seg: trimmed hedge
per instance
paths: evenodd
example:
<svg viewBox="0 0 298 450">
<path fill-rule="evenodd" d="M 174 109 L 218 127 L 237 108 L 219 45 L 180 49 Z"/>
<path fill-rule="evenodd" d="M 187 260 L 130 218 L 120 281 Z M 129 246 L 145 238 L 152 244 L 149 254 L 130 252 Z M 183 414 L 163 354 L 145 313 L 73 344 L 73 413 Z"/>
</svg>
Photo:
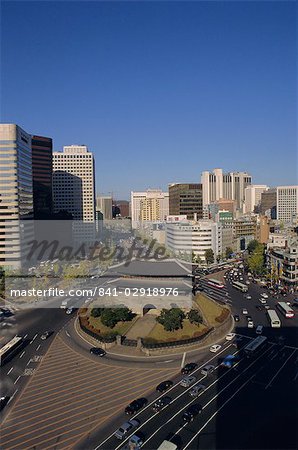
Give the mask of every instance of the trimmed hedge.
<svg viewBox="0 0 298 450">
<path fill-rule="evenodd" d="M 147 340 L 146 338 L 142 339 L 142 343 L 143 347 L 148 349 L 161 348 L 170 347 L 181 346 L 198 342 L 200 341 L 208 335 L 214 328 L 210 328 L 199 336 L 198 336 L 187 339 L 165 342 L 157 342 L 153 343 L 151 338 Z"/>
<path fill-rule="evenodd" d="M 79 316 L 79 321 L 81 329 L 87 334 L 100 342 L 105 343 L 111 343 L 115 341 L 118 333 L 116 332 L 112 332 L 108 334 L 103 334 L 101 335 L 92 330 L 86 326 L 88 324 L 88 320 L 84 317 L 83 318 Z"/>
</svg>

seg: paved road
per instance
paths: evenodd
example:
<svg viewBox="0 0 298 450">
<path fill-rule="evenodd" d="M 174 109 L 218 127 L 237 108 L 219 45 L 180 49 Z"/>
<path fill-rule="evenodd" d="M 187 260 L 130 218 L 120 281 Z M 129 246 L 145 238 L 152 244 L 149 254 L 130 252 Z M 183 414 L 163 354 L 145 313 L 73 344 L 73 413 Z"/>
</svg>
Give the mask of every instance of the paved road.
<svg viewBox="0 0 298 450">
<path fill-rule="evenodd" d="M 151 409 L 151 404 L 137 415 L 141 423 L 138 430 L 144 436 L 145 442 L 143 448 L 148 450 L 156 449 L 164 439 L 169 439 L 176 443 L 180 449 L 233 448 L 290 448 L 295 448 L 295 400 L 290 398 L 297 387 L 297 363 L 298 349 L 288 348 L 279 349 L 277 345 L 272 344 L 253 360 L 241 355 L 240 346 L 232 352 L 240 354 L 240 362 L 235 369 L 228 370 L 218 366 L 217 372 L 207 377 L 200 375 L 200 368 L 194 373 L 198 378 L 196 383 L 204 383 L 206 387 L 205 391 L 196 399 L 192 399 L 189 395 L 188 390 L 176 384 L 167 394 L 171 396 L 173 402 L 163 411 L 155 414 Z M 112 434 L 120 423 L 120 419 L 113 429 L 104 430 L 98 436 L 98 445 L 84 448 L 113 449 L 121 449 L 125 442 L 120 443 Z M 200 403 L 203 407 L 203 412 L 193 423 L 184 424 L 182 420 L 183 411 L 192 403 Z M 225 346 L 223 353 L 214 357 L 213 364 L 219 365 L 221 357 L 231 352 L 230 344 Z M 281 418 L 278 408 L 286 413 L 285 418 Z M 292 433 L 280 431 L 286 426 Z M 101 436 L 108 430 L 109 434 L 102 440 Z M 244 338 L 242 346 L 247 342 L 249 338 Z M 275 428 L 279 422 L 281 427 Z M 121 422 L 125 421 L 124 414 Z M 281 382 L 283 387 L 280 393 Z"/>
</svg>

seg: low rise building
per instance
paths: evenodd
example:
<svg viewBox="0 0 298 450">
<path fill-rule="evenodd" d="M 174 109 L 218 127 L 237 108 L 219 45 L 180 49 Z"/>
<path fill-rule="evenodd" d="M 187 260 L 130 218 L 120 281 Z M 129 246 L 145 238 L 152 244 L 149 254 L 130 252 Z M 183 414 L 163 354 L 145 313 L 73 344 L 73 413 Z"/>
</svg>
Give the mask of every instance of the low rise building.
<svg viewBox="0 0 298 450">
<path fill-rule="evenodd" d="M 295 238 L 291 238 L 290 242 L 288 242 L 285 248 L 275 248 L 269 247 L 267 250 L 267 262 L 268 268 L 271 272 L 271 274 L 278 277 L 282 281 L 287 284 L 294 286 L 298 284 L 298 240 L 296 236 Z"/>
</svg>

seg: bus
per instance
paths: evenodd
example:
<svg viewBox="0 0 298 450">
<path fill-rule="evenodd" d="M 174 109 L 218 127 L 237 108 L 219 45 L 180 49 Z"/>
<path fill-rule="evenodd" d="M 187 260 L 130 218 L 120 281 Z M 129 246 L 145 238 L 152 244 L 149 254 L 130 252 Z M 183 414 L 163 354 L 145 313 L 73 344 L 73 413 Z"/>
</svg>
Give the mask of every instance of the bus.
<svg viewBox="0 0 298 450">
<path fill-rule="evenodd" d="M 277 305 L 278 310 L 287 318 L 293 318 L 295 314 L 294 315 L 294 311 L 287 303 L 283 302 L 278 302 Z"/>
<path fill-rule="evenodd" d="M 244 351 L 247 357 L 248 356 L 249 357 L 255 355 L 259 351 L 266 346 L 267 342 L 267 337 L 263 336 L 258 336 L 250 342 L 244 347 Z"/>
<path fill-rule="evenodd" d="M 281 326 L 281 322 L 275 310 L 274 309 L 271 309 L 267 310 L 267 316 L 269 321 L 272 328 L 280 328 Z"/>
<path fill-rule="evenodd" d="M 248 291 L 248 287 L 247 285 L 237 281 L 233 281 L 232 284 L 233 287 L 243 292 L 247 292 Z"/>
<path fill-rule="evenodd" d="M 211 278 L 208 280 L 208 284 L 214 287 L 222 289 L 223 287 L 224 289 L 224 284 L 220 281 L 215 279 L 211 279 Z"/>
<path fill-rule="evenodd" d="M 16 353 L 22 348 L 23 344 L 23 338 L 19 336 L 16 336 L 7 343 L 0 349 L 0 366 L 4 365 L 5 362 L 9 359 L 13 357 L 15 353 Z"/>
</svg>

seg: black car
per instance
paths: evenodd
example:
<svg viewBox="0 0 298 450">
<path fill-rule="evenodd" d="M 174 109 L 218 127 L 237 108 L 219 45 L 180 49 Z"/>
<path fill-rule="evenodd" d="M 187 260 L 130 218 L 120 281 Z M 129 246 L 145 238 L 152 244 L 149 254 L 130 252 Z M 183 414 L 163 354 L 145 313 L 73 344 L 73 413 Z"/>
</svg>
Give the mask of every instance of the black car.
<svg viewBox="0 0 298 450">
<path fill-rule="evenodd" d="M 172 398 L 168 396 L 163 396 L 154 403 L 152 408 L 154 412 L 157 412 L 161 410 L 167 406 L 172 400 Z"/>
<path fill-rule="evenodd" d="M 184 412 L 182 418 L 184 422 L 189 422 L 193 421 L 196 416 L 202 412 L 202 405 L 198 404 L 193 404 Z"/>
<path fill-rule="evenodd" d="M 133 415 L 148 403 L 148 400 L 145 398 L 140 398 L 136 400 L 135 400 L 128 405 L 125 409 L 125 414 L 129 415 Z"/>
<path fill-rule="evenodd" d="M 198 364 L 194 363 L 189 363 L 187 364 L 181 369 L 181 373 L 184 374 L 188 374 L 192 372 L 194 370 L 198 368 Z"/>
<path fill-rule="evenodd" d="M 5 407 L 8 402 L 9 398 L 9 396 L 2 396 L 4 397 L 0 397 L 0 411 Z"/>
<path fill-rule="evenodd" d="M 234 316 L 234 321 L 237 322 L 241 321 L 240 320 L 240 319 L 239 315 L 234 315 L 233 318 Z"/>
<path fill-rule="evenodd" d="M 45 340 L 50 337 L 53 333 L 52 331 L 46 331 L 41 335 L 41 339 L 44 340 Z"/>
<path fill-rule="evenodd" d="M 156 391 L 161 392 L 161 393 L 166 391 L 168 389 L 173 386 L 173 382 L 171 380 L 167 380 L 162 382 L 156 387 Z"/>
<path fill-rule="evenodd" d="M 106 355 L 106 351 L 101 348 L 97 347 L 93 347 L 90 349 L 90 353 L 100 357 L 102 357 Z"/>
<path fill-rule="evenodd" d="M 246 316 L 247 322 L 252 321 L 252 317 L 248 315 Z"/>
</svg>

